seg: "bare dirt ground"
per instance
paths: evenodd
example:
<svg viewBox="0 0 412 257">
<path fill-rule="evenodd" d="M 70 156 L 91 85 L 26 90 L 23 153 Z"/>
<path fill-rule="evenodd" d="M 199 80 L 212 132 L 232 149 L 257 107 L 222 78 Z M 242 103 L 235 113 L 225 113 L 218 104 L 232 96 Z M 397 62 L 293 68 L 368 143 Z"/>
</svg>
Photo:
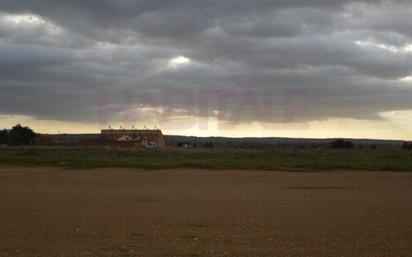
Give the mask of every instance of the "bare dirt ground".
<svg viewBox="0 0 412 257">
<path fill-rule="evenodd" d="M 134 256 L 313 256 L 321 257 L 344 256 L 380 257 L 412 256 L 412 173 L 381 173 L 353 172 L 305 173 L 254 171 L 203 171 L 194 170 L 148 171 L 112 169 L 90 170 L 64 170 L 52 168 L 25 168 L 3 167 L 0 171 L 0 257 L 24 256 L 48 257 L 101 256 L 125 257 Z"/>
</svg>

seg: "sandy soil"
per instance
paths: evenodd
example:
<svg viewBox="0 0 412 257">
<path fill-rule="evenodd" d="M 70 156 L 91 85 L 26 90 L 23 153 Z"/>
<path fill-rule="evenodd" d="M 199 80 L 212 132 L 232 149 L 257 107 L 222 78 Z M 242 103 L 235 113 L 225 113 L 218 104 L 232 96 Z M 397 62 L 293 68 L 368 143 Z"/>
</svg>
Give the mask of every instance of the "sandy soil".
<svg viewBox="0 0 412 257">
<path fill-rule="evenodd" d="M 193 170 L 149 171 L 109 169 L 99 170 L 63 170 L 51 168 L 12 168 L 2 167 L 0 171 L 0 257 L 24 256 L 48 257 L 101 256 L 125 257 L 134 256 L 313 256 L 321 257 L 344 256 L 391 256 L 412 256 L 412 173 L 378 173 L 356 172 L 304 173 L 249 171 L 199 171 Z"/>
</svg>

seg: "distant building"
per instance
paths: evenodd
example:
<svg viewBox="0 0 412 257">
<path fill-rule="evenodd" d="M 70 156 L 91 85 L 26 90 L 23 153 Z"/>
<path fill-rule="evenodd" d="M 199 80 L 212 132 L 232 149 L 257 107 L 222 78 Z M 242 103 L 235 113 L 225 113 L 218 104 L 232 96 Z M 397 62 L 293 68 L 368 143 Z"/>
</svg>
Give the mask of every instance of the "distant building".
<svg viewBox="0 0 412 257">
<path fill-rule="evenodd" d="M 38 146 L 45 146 L 52 145 L 53 143 L 53 135 L 45 134 L 37 134 L 37 136 L 32 140 L 32 144 Z"/>
<path fill-rule="evenodd" d="M 161 130 L 120 130 L 109 129 L 105 130 L 101 130 L 101 135 L 102 143 L 106 145 L 124 147 L 149 148 L 157 148 L 161 149 L 165 148 L 166 143 L 163 135 Z"/>
<path fill-rule="evenodd" d="M 179 147 L 184 148 L 192 148 L 193 144 L 192 146 L 192 143 L 188 142 L 180 142 L 176 145 Z"/>
</svg>

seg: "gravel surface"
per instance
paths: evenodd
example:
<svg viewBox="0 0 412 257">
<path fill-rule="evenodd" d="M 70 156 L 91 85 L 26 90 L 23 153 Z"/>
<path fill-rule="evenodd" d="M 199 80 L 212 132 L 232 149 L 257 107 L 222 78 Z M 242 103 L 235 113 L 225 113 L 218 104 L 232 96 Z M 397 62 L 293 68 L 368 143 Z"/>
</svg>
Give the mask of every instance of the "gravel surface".
<svg viewBox="0 0 412 257">
<path fill-rule="evenodd" d="M 123 257 L 140 256 L 144 257 L 157 256 L 283 256 L 313 256 L 320 257 L 345 256 L 380 257 L 412 256 L 412 173 L 378 172 L 349 172 L 305 173 L 258 171 L 177 170 L 149 171 L 117 169 L 81 170 L 65 170 L 54 168 L 30 168 L 0 167 L 0 256 L 9 257 L 18 256 L 49 257 L 104 256 Z"/>
</svg>

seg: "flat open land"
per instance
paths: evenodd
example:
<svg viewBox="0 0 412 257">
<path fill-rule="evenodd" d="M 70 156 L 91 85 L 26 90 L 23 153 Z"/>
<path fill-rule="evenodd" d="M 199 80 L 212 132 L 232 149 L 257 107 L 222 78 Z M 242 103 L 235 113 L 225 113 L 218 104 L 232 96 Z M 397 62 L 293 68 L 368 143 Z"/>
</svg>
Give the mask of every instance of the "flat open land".
<svg viewBox="0 0 412 257">
<path fill-rule="evenodd" d="M 0 257 L 24 256 L 48 257 L 101 256 L 125 257 L 134 256 L 302 256 L 330 257 L 335 256 L 389 256 L 412 256 L 412 173 L 380 172 L 329 172 L 309 173 L 297 172 L 214 170 L 157 170 L 117 169 L 73 170 L 54 168 L 28 168 L 4 167 L 0 170 Z"/>
<path fill-rule="evenodd" d="M 29 147 L 24 148 L 16 147 L 0 148 L 0 165 L 5 166 L 21 165 L 31 167 L 35 166 L 44 167 L 56 167 L 76 169 L 111 168 L 125 168 L 159 170 L 164 169 L 183 169 L 238 170 L 265 170 L 278 171 L 282 170 L 295 171 L 333 171 L 337 170 L 368 171 L 403 171 L 408 172 L 412 171 L 412 151 L 408 151 L 397 148 L 365 149 L 243 149 L 223 148 L 201 149 L 185 149 L 169 148 L 164 151 L 149 150 L 85 148 L 61 148 L 47 147 L 43 148 Z"/>
</svg>

